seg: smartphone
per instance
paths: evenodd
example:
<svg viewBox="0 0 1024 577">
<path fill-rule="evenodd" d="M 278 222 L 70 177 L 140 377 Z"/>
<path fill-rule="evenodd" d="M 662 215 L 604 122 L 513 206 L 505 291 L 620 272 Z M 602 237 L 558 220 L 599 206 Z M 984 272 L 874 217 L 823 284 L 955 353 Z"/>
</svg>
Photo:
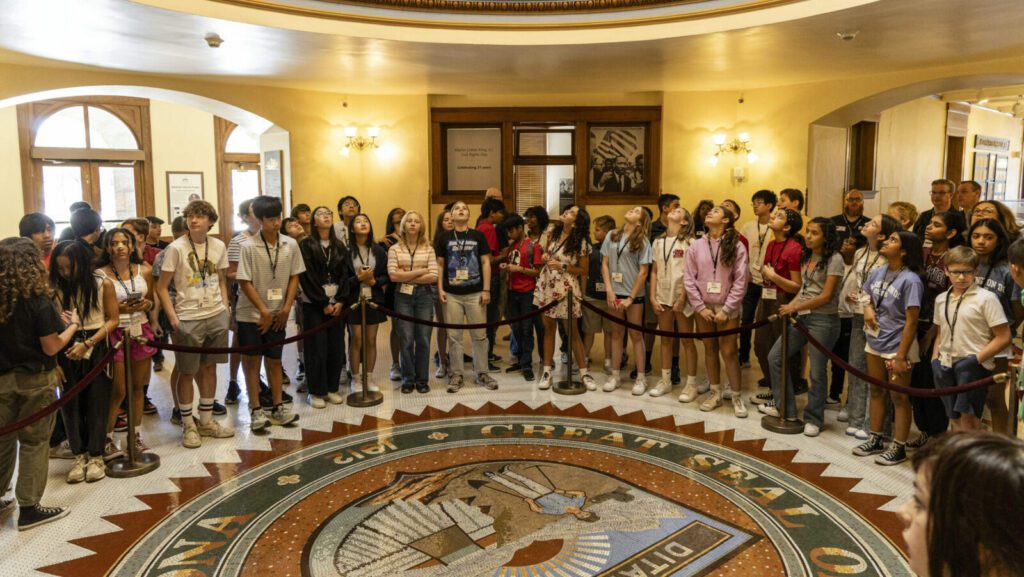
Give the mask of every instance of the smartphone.
<svg viewBox="0 0 1024 577">
<path fill-rule="evenodd" d="M 143 296 L 142 292 L 138 291 L 128 293 L 127 303 L 132 304 L 137 303 L 141 301 Z"/>
</svg>

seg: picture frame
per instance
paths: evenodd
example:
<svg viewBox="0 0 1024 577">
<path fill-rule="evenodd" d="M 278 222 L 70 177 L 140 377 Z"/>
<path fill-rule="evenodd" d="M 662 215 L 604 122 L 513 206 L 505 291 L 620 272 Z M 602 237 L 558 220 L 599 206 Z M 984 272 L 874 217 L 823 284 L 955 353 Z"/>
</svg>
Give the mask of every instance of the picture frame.
<svg viewBox="0 0 1024 577">
<path fill-rule="evenodd" d="M 445 194 L 482 194 L 487 188 L 502 185 L 502 128 L 498 126 L 446 126 L 443 130 L 444 148 L 444 164 L 445 168 L 443 184 Z"/>
<path fill-rule="evenodd" d="M 199 171 L 166 171 L 166 177 L 168 208 L 168 222 L 179 216 L 183 215 L 184 208 L 193 200 L 201 200 L 205 199 L 204 180 L 204 173 Z"/>
<path fill-rule="evenodd" d="M 635 196 L 641 199 L 649 195 L 650 172 L 649 174 L 650 128 L 648 123 L 617 123 L 615 124 L 589 124 L 587 131 L 587 148 L 588 154 L 587 187 L 588 195 L 595 196 L 605 195 L 624 196 Z"/>
<path fill-rule="evenodd" d="M 284 200 L 284 150 L 268 150 L 263 152 L 262 162 L 264 195 L 271 196 Z"/>
</svg>

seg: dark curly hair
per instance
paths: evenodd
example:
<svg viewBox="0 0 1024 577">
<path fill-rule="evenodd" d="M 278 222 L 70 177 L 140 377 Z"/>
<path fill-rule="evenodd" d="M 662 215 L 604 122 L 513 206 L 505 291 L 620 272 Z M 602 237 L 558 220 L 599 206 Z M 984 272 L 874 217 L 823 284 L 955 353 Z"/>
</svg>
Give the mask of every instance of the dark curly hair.
<svg viewBox="0 0 1024 577">
<path fill-rule="evenodd" d="M 47 272 L 43 265 L 40 251 L 28 237 L 12 237 L 0 241 L 0 323 L 8 323 L 19 301 L 41 295 L 50 297 L 53 293 L 48 281 Z"/>
<path fill-rule="evenodd" d="M 816 266 L 816 270 L 827 270 L 828 264 L 833 254 L 837 253 L 841 247 L 841 243 L 835 225 L 830 219 L 823 217 L 816 217 L 811 220 L 809 224 L 817 225 L 821 229 L 824 239 L 822 250 L 821 257 Z M 801 260 L 801 264 L 807 263 L 812 258 L 812 249 L 805 246 L 802 252 Z"/>
<path fill-rule="evenodd" d="M 583 252 L 584 243 L 589 245 L 590 241 L 590 217 L 588 212 L 581 206 L 570 204 L 561 212 L 569 210 L 575 206 L 578 210 L 577 218 L 563 248 L 565 254 L 581 255 Z M 549 243 L 556 241 L 561 235 L 564 227 L 564 223 L 560 219 L 552 225 L 551 232 L 549 236 Z"/>
<path fill-rule="evenodd" d="M 990 218 L 986 218 L 977 221 L 971 226 L 967 234 L 968 242 L 973 246 L 972 239 L 974 231 L 980 227 L 984 227 L 990 230 L 996 235 L 998 243 L 995 250 L 987 259 L 987 263 L 992 267 L 1001 262 L 1006 261 L 1009 247 L 1011 243 L 1010 237 L 1000 221 Z"/>
<path fill-rule="evenodd" d="M 128 238 L 129 244 L 129 264 L 142 264 L 143 260 L 138 254 L 136 247 L 136 236 L 124 228 L 113 228 L 106 232 L 103 238 L 103 251 L 96 263 L 96 268 L 101 268 L 112 265 L 110 249 L 113 238 L 116 234 L 123 234 Z"/>
</svg>

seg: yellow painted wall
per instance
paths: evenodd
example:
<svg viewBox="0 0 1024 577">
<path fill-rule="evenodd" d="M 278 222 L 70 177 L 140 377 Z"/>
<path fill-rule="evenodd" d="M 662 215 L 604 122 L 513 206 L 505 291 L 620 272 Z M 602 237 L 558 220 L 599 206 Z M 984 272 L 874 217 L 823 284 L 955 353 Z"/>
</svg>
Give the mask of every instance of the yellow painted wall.
<svg viewBox="0 0 1024 577">
<path fill-rule="evenodd" d="M 216 164 L 213 114 L 190 107 L 157 100 L 150 100 L 150 113 L 153 155 L 154 192 L 157 215 L 169 222 L 168 215 L 167 183 L 166 172 L 203 172 L 204 198 L 215 206 L 222 218 L 226 217 L 218 202 L 217 193 Z M 220 232 L 219 222 L 214 228 L 214 232 Z"/>
<path fill-rule="evenodd" d="M 883 111 L 879 119 L 875 182 L 878 193 L 878 210 L 884 210 L 892 201 L 901 200 L 913 203 L 921 211 L 931 208 L 930 195 L 930 182 L 944 176 L 944 160 L 946 113 L 946 104 L 935 98 L 921 98 Z"/>
<path fill-rule="evenodd" d="M 20 151 L 17 134 L 17 116 L 15 107 L 0 108 L 0 198 L 7 209 L 0 211 L 0 237 L 17 235 L 19 221 L 24 214 L 20 159 Z"/>
<path fill-rule="evenodd" d="M 966 179 L 973 179 L 974 157 L 975 152 L 989 152 L 974 150 L 975 136 L 980 135 L 1001 138 L 1010 140 L 1010 153 L 997 153 L 1009 156 L 1006 198 L 1017 198 L 1020 190 L 1021 176 L 1021 154 L 1023 133 L 1021 120 L 1003 114 L 979 107 L 972 107 L 968 120 L 968 134 L 966 146 L 966 157 L 964 166 Z"/>
</svg>

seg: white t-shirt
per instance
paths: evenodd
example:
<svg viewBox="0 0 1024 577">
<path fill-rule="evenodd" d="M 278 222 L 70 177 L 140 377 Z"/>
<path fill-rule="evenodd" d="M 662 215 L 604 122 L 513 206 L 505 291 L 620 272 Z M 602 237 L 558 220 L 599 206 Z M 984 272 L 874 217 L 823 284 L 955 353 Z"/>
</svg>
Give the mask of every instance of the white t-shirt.
<svg viewBox="0 0 1024 577">
<path fill-rule="evenodd" d="M 764 284 L 761 272 L 764 256 L 764 251 L 769 241 L 773 240 L 774 236 L 767 224 L 762 225 L 756 220 L 745 223 L 746 224 L 742 225 L 739 232 L 747 239 L 749 245 L 748 256 L 748 267 L 751 277 L 749 282 L 760 286 Z"/>
<path fill-rule="evenodd" d="M 990 291 L 972 285 L 960 298 L 949 300 L 951 291 L 944 292 L 936 296 L 933 323 L 939 327 L 941 340 L 938 344 L 939 348 L 940 360 L 946 365 L 978 352 L 992 340 L 994 327 L 1007 324 L 1008 322 L 998 297 Z M 984 368 L 991 370 L 995 368 L 994 358 L 983 363 Z M 950 325 L 954 321 L 956 326 L 951 330 Z"/>
<path fill-rule="evenodd" d="M 671 307 L 679 298 L 684 288 L 683 277 L 686 251 L 690 245 L 691 240 L 679 241 L 675 238 L 659 238 L 655 239 L 652 250 L 652 255 L 657 271 L 657 285 L 655 289 L 655 299 L 663 306 Z"/>
<path fill-rule="evenodd" d="M 167 254 L 163 263 L 162 272 L 173 273 L 173 283 L 177 290 L 177 299 L 175 303 L 175 311 L 180 320 L 199 320 L 213 317 L 226 310 L 220 291 L 220 279 L 222 274 L 226 274 L 228 264 L 226 247 L 222 241 L 209 235 L 204 244 L 190 243 L 190 235 L 186 234 L 172 242 L 165 250 Z"/>
<path fill-rule="evenodd" d="M 838 312 L 840 317 L 849 318 L 855 315 L 863 315 L 863 305 L 870 301 L 862 291 L 861 288 L 869 273 L 876 268 L 888 265 L 887 260 L 876 251 L 871 251 L 865 246 L 855 252 L 852 265 L 845 269 L 839 295 Z"/>
</svg>

